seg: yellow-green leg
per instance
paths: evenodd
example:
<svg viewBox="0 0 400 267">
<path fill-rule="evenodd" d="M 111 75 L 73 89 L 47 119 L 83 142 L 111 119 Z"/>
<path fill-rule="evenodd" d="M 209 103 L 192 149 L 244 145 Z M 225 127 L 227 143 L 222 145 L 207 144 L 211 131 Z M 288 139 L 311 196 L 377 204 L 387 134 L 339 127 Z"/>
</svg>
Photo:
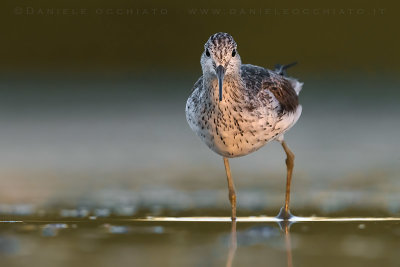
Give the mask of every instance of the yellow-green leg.
<svg viewBox="0 0 400 267">
<path fill-rule="evenodd" d="M 281 219 L 286 220 L 290 219 L 292 216 L 290 212 L 289 206 L 290 202 L 290 191 L 292 176 L 294 164 L 294 159 L 295 157 L 293 153 L 289 148 L 284 140 L 283 141 L 282 139 L 281 144 L 285 152 L 287 157 L 286 159 L 287 173 L 286 190 L 285 199 L 285 203 L 284 207 L 280 210 L 280 212 L 277 217 Z"/>
<path fill-rule="evenodd" d="M 223 158 L 226 172 L 228 185 L 229 193 L 229 199 L 231 204 L 232 214 L 232 221 L 235 221 L 236 219 L 236 195 L 235 188 L 231 175 L 230 167 L 228 158 L 224 158 L 226 157 Z"/>
</svg>

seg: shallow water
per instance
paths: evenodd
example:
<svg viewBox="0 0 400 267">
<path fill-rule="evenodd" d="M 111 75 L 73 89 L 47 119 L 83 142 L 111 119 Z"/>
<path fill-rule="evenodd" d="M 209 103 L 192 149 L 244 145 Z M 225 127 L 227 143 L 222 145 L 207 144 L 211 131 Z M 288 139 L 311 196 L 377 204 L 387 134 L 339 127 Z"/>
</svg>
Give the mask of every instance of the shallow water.
<svg viewBox="0 0 400 267">
<path fill-rule="evenodd" d="M 293 223 L 285 233 L 285 225 L 279 225 L 273 217 L 241 217 L 236 224 L 232 224 L 227 217 L 213 217 L 157 218 L 153 217 L 132 219 L 95 219 L 51 220 L 26 219 L 20 222 L 1 222 L 0 227 L 0 257 L 2 266 L 116 266 L 282 266 L 399 266 L 400 234 L 400 219 L 390 219 L 356 218 L 352 220 L 332 218 L 300 218 Z"/>
</svg>

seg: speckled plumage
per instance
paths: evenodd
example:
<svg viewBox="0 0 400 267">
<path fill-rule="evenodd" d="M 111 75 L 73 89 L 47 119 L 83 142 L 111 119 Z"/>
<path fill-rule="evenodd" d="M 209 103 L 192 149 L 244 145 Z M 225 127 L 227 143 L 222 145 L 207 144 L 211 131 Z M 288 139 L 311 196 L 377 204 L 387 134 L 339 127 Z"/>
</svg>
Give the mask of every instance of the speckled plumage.
<svg viewBox="0 0 400 267">
<path fill-rule="evenodd" d="M 186 104 L 186 118 L 192 130 L 214 151 L 224 157 L 237 157 L 246 155 L 257 150 L 267 143 L 272 140 L 283 140 L 283 134 L 291 128 L 299 118 L 302 108 L 298 100 L 298 95 L 303 85 L 295 79 L 283 76 L 279 72 L 266 69 L 262 67 L 241 63 L 240 57 L 236 50 L 237 46 L 232 37 L 225 33 L 217 33 L 210 37 L 205 46 L 205 51 L 202 55 L 201 62 L 203 70 L 203 74 L 194 85 L 193 90 Z M 218 100 L 218 81 L 215 70 L 216 65 L 224 66 L 226 70 L 222 90 L 222 101 Z"/>
</svg>

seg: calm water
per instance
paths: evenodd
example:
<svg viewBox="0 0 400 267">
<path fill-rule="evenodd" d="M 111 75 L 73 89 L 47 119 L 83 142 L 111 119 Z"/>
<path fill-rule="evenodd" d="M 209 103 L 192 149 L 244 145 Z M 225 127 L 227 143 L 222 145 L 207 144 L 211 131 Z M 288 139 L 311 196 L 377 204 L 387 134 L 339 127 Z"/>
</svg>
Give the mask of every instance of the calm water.
<svg viewBox="0 0 400 267">
<path fill-rule="evenodd" d="M 142 221 L 115 219 L 101 219 L 66 221 L 38 221 L 26 220 L 25 222 L 0 224 L 0 260 L 3 266 L 145 266 L 287 266 L 399 266 L 400 259 L 398 253 L 400 249 L 400 221 L 341 221 L 299 222 L 292 224 L 289 232 L 282 231 L 276 222 L 254 222 L 251 217 L 245 222 L 237 222 L 235 226 L 228 222 L 204 221 L 166 221 L 152 220 Z"/>
</svg>

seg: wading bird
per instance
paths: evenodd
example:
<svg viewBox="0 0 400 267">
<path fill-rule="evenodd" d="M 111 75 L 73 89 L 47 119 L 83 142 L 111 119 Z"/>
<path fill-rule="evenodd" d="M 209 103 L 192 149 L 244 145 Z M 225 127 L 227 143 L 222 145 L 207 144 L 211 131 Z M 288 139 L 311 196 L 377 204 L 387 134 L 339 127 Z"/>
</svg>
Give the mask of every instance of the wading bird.
<svg viewBox="0 0 400 267">
<path fill-rule="evenodd" d="M 232 220 L 236 220 L 236 193 L 230 170 L 228 158 L 244 156 L 257 150 L 267 143 L 273 140 L 280 142 L 286 154 L 287 176 L 285 203 L 277 218 L 288 220 L 291 216 L 289 209 L 290 195 L 290 187 L 294 163 L 294 155 L 284 140 L 284 134 L 296 123 L 300 116 L 302 108 L 298 100 L 298 96 L 303 84 L 297 80 L 286 76 L 286 69 L 294 64 L 283 66 L 277 65 L 274 71 L 261 67 L 242 63 L 237 49 L 237 45 L 232 36 L 226 33 L 220 33 L 213 34 L 204 45 L 204 51 L 201 56 L 202 75 L 194 85 L 193 90 L 186 103 L 186 118 L 191 128 L 209 148 L 223 157 L 227 177 L 229 192 L 229 198 L 232 210 Z"/>
</svg>

